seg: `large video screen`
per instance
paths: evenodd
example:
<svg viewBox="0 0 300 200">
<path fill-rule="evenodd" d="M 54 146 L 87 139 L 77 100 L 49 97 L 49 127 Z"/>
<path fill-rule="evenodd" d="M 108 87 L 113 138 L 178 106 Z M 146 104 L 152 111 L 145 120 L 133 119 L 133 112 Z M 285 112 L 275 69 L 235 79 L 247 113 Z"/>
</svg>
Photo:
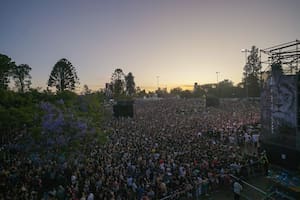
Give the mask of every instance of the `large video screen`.
<svg viewBox="0 0 300 200">
<path fill-rule="evenodd" d="M 261 94 L 261 113 L 262 133 L 262 137 L 269 142 L 274 142 L 278 144 L 291 147 L 295 147 L 296 143 L 296 133 L 297 129 L 296 112 L 297 104 L 296 100 L 297 88 L 297 79 L 295 75 L 283 75 L 281 71 L 272 71 L 272 74 L 265 83 L 264 88 Z"/>
</svg>

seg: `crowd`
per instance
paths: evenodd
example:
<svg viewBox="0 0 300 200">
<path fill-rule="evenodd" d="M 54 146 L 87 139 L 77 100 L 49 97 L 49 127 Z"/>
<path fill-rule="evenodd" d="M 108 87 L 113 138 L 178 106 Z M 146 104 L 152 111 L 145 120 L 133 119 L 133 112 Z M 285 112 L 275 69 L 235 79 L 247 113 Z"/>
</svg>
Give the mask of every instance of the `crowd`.
<svg viewBox="0 0 300 200">
<path fill-rule="evenodd" d="M 105 131 L 109 133 L 109 140 L 104 146 L 94 142 L 81 144 L 82 151 L 63 159 L 46 159 L 37 161 L 23 154 L 21 150 L 14 152 L 10 157 L 1 158 L 0 167 L 0 199 L 29 199 L 88 200 L 105 199 L 109 200 L 134 199 L 141 199 L 145 200 L 174 198 L 182 193 L 187 198 L 199 199 L 204 195 L 208 195 L 213 191 L 224 186 L 228 186 L 232 183 L 229 174 L 233 174 L 245 177 L 254 172 L 253 164 L 261 160 L 256 150 L 252 151 L 247 151 L 258 143 L 257 127 L 260 119 L 259 107 L 258 103 L 237 101 L 221 103 L 219 108 L 205 108 L 202 101 L 198 99 L 165 99 L 152 101 L 136 100 L 134 107 L 135 112 L 133 118 L 125 118 L 113 119 L 106 123 Z"/>
</svg>

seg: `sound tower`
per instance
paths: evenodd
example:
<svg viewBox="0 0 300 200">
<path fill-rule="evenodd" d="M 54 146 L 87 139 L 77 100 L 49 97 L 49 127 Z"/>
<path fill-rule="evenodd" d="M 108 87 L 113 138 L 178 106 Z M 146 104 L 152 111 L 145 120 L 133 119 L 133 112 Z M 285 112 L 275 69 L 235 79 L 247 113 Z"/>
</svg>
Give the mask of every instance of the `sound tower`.
<svg viewBox="0 0 300 200">
<path fill-rule="evenodd" d="M 121 117 L 130 117 L 132 118 L 134 113 L 133 110 L 133 101 L 127 100 L 123 100 L 121 101 L 117 101 L 117 102 L 114 106 L 113 104 L 113 109 L 114 117 L 118 118 Z"/>
<path fill-rule="evenodd" d="M 262 126 L 261 135 L 261 148 L 265 150 L 271 163 L 290 169 L 299 169 L 300 165 L 300 134 L 299 136 L 300 128 L 300 78 L 299 73 L 292 75 L 286 75 L 274 64 L 272 67 L 272 74 L 267 81 L 262 91 L 261 98 L 261 122 Z"/>
<path fill-rule="evenodd" d="M 296 141 L 296 148 L 299 153 L 300 151 L 300 72 L 298 72 L 296 76 L 297 78 L 297 124 Z"/>
</svg>

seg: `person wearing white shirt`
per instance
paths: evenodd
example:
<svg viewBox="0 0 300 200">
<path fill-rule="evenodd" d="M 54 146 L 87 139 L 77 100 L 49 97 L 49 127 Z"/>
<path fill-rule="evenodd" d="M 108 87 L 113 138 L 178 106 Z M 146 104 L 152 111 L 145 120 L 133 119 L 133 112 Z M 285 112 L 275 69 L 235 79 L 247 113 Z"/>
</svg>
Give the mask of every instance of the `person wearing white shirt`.
<svg viewBox="0 0 300 200">
<path fill-rule="evenodd" d="M 240 195 L 241 191 L 243 188 L 241 184 L 240 185 L 239 181 L 235 181 L 233 185 L 234 197 L 235 200 L 239 200 L 240 199 Z"/>
</svg>

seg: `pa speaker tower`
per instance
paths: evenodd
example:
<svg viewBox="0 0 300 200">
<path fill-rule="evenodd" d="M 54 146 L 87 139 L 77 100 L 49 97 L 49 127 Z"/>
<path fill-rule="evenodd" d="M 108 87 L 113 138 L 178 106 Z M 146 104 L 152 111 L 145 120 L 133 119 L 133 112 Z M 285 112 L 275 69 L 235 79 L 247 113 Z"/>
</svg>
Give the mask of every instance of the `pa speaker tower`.
<svg viewBox="0 0 300 200">
<path fill-rule="evenodd" d="M 126 100 L 128 101 L 123 100 L 121 101 L 117 101 L 117 102 L 113 107 L 114 118 L 115 116 L 116 118 L 123 117 L 130 117 L 132 118 L 134 114 L 133 109 L 133 101 Z"/>
</svg>

